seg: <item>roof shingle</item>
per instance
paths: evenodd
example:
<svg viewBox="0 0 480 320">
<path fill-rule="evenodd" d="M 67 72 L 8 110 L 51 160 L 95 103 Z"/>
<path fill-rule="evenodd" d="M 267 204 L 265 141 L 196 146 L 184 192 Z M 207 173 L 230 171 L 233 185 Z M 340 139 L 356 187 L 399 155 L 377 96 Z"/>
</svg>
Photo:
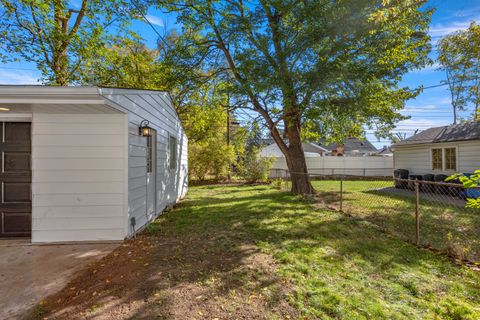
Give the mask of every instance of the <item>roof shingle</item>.
<svg viewBox="0 0 480 320">
<path fill-rule="evenodd" d="M 378 151 L 369 140 L 362 140 L 355 138 L 347 138 L 344 143 L 344 148 L 345 152 L 349 152 L 356 151 L 363 153 L 375 152 Z M 318 144 L 326 149 L 330 151 L 336 149 L 339 144 L 333 143 L 326 144 L 324 140 L 320 140 Z"/>
<path fill-rule="evenodd" d="M 433 143 L 448 142 L 458 141 L 475 140 L 480 139 L 480 122 L 464 122 L 466 123 L 459 124 L 455 126 L 454 125 L 430 128 L 419 133 L 393 145 L 396 146 L 410 145 L 421 144 Z"/>
</svg>

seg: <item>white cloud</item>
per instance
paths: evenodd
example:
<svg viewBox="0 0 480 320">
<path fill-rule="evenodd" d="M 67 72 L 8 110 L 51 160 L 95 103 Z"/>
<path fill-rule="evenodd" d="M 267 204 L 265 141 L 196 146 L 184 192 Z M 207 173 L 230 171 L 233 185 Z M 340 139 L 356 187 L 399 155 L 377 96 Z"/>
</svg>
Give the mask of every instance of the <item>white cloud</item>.
<svg viewBox="0 0 480 320">
<path fill-rule="evenodd" d="M 436 127 L 443 126 L 451 124 L 451 120 L 447 119 L 441 119 L 435 120 L 424 118 L 425 119 L 418 118 L 416 119 L 409 119 L 401 121 L 397 124 L 397 128 L 393 131 L 406 132 L 413 132 L 418 129 L 421 131 L 432 127 Z"/>
<path fill-rule="evenodd" d="M 444 97 L 438 100 L 438 104 L 443 105 L 448 105 L 450 106 L 452 102 L 452 99 L 449 97 Z"/>
<path fill-rule="evenodd" d="M 480 6 L 469 6 L 469 8 L 467 9 L 462 9 L 454 11 L 452 15 L 456 17 L 471 17 L 477 14 L 480 10 Z"/>
<path fill-rule="evenodd" d="M 423 109 L 427 108 L 427 109 L 431 108 L 440 109 L 445 109 L 445 107 L 450 108 L 451 104 L 451 98 L 448 96 L 443 96 L 436 95 L 432 96 L 423 98 L 421 101 L 411 101 L 405 108 L 405 109 L 412 108 L 419 108 Z"/>
<path fill-rule="evenodd" d="M 411 71 L 413 73 L 429 73 L 437 71 L 440 66 L 440 64 L 436 62 L 434 64 L 424 67 L 424 68 Z"/>
<path fill-rule="evenodd" d="M 409 119 L 401 121 L 397 124 L 396 128 L 392 130 L 392 133 L 404 133 L 408 137 L 412 136 L 417 129 L 420 132 L 425 130 L 429 128 L 450 125 L 453 121 L 447 118 L 448 119 L 439 119 L 434 120 L 426 118 L 421 118 Z M 372 133 L 368 133 L 367 137 L 378 149 L 386 145 L 390 144 L 387 140 L 377 141 L 376 137 Z M 428 115 L 423 115 L 423 117 L 428 117 Z"/>
<path fill-rule="evenodd" d="M 165 25 L 163 19 L 159 17 L 152 15 L 147 14 L 146 17 L 147 20 L 152 24 L 162 27 Z"/>
<path fill-rule="evenodd" d="M 402 111 L 406 112 L 423 111 L 432 111 L 438 109 L 438 106 L 437 106 L 433 104 L 428 104 L 426 105 L 410 105 L 405 107 Z"/>
<path fill-rule="evenodd" d="M 18 85 L 23 84 L 27 85 L 32 84 L 41 84 L 38 80 L 39 76 L 34 74 L 33 72 L 23 71 L 5 70 L 0 69 L 0 84 L 14 84 Z"/>
<path fill-rule="evenodd" d="M 438 37 L 442 37 L 456 31 L 463 30 L 467 29 L 472 21 L 478 21 L 480 17 L 476 17 L 475 19 L 472 18 L 460 21 L 454 21 L 449 23 L 432 25 L 429 31 L 430 36 L 434 38 Z"/>
<path fill-rule="evenodd" d="M 453 13 L 453 16 L 458 17 L 465 17 L 469 16 L 469 12 L 465 10 L 458 10 Z"/>
</svg>

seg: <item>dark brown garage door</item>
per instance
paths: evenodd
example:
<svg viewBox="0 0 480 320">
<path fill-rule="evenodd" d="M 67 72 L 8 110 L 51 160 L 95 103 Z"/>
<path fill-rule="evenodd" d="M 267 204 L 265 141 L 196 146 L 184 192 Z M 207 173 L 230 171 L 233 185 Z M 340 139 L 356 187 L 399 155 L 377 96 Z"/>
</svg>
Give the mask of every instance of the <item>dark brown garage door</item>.
<svg viewBox="0 0 480 320">
<path fill-rule="evenodd" d="M 0 122 L 1 131 L 0 136 L 1 168 L 0 178 L 1 188 L 1 193 L 0 212 L 1 216 L 0 227 L 0 237 L 23 237 L 30 236 L 31 232 L 31 128 L 31 124 L 23 122 Z"/>
</svg>

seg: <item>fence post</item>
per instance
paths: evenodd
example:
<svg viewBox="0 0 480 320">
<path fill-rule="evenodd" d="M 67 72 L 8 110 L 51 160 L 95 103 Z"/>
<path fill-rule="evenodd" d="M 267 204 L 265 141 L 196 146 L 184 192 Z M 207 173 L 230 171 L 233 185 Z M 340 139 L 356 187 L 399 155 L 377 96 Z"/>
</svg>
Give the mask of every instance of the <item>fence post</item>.
<svg viewBox="0 0 480 320">
<path fill-rule="evenodd" d="M 415 212 L 416 232 L 416 244 L 419 245 L 420 243 L 420 230 L 419 211 L 419 197 L 420 199 L 419 190 L 419 184 L 418 180 L 415 180 L 414 184 L 415 186 L 415 191 L 416 201 Z"/>
<path fill-rule="evenodd" d="M 340 212 L 343 212 L 343 175 L 341 175 L 340 178 Z"/>
</svg>

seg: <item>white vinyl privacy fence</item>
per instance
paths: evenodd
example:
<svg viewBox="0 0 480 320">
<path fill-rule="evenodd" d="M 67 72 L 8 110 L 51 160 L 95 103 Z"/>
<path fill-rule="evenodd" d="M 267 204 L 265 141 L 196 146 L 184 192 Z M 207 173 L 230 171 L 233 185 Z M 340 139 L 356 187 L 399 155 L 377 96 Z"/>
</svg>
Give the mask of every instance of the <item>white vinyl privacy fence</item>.
<svg viewBox="0 0 480 320">
<path fill-rule="evenodd" d="M 393 176 L 393 157 L 363 156 L 345 156 L 341 157 L 331 156 L 321 156 L 317 157 L 307 157 L 306 160 L 309 176 L 340 175 L 364 176 L 377 177 L 389 177 Z M 276 158 L 270 171 L 270 178 L 285 178 L 289 176 L 287 164 L 284 157 Z"/>
</svg>

